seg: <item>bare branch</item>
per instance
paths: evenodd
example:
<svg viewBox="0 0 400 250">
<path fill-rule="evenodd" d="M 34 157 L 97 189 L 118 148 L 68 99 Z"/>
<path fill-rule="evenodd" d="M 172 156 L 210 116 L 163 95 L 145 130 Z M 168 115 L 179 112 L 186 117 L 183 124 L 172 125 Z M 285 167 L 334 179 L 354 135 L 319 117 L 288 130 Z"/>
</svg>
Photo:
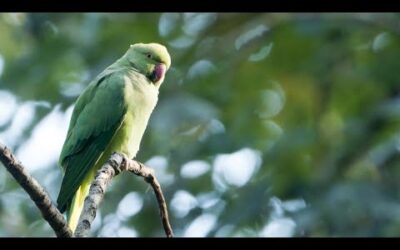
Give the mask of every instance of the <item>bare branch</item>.
<svg viewBox="0 0 400 250">
<path fill-rule="evenodd" d="M 109 160 L 98 172 L 90 188 L 88 197 L 85 199 L 84 208 L 79 220 L 78 226 L 76 230 L 75 236 L 80 237 L 88 235 L 92 223 L 96 215 L 97 209 L 104 196 L 105 191 L 114 176 L 119 174 L 122 171 L 129 171 L 144 178 L 152 187 L 157 199 L 159 207 L 161 220 L 167 237 L 173 237 L 173 232 L 169 221 L 167 207 L 160 185 L 156 178 L 153 170 L 141 163 L 127 158 L 120 154 L 114 153 Z M 26 170 L 7 147 L 0 143 L 0 160 L 11 174 L 29 195 L 41 212 L 44 219 L 48 222 L 55 232 L 58 237 L 72 237 L 73 235 L 63 216 L 52 202 L 48 194 L 44 189 Z"/>
<path fill-rule="evenodd" d="M 84 203 L 84 207 L 79 219 L 78 225 L 75 234 L 76 237 L 83 237 L 88 235 L 92 223 L 95 218 L 97 209 L 104 196 L 105 191 L 114 176 L 119 174 L 122 171 L 129 171 L 144 178 L 152 187 L 155 193 L 159 207 L 161 220 L 167 237 L 173 237 L 173 232 L 169 221 L 167 207 L 160 185 L 156 178 L 152 169 L 139 162 L 127 158 L 121 154 L 115 152 L 97 173 L 95 179 L 90 187 L 89 194 L 86 198 Z"/>
<path fill-rule="evenodd" d="M 73 236 L 72 232 L 69 228 L 63 216 L 52 202 L 48 194 L 44 189 L 26 170 L 7 147 L 0 143 L 0 160 L 6 168 L 16 180 L 24 189 L 29 195 L 41 212 L 44 219 L 48 222 L 55 232 L 58 237 L 71 237 Z"/>
<path fill-rule="evenodd" d="M 131 172 L 137 175 L 142 176 L 145 180 L 147 182 L 151 185 L 156 196 L 159 207 L 161 220 L 167 237 L 169 238 L 173 237 L 173 232 L 169 220 L 167 206 L 162 191 L 161 187 L 159 183 L 154 174 L 154 170 L 146 166 L 142 163 L 136 161 L 130 160 L 126 161 L 125 159 L 126 169 Z"/>
</svg>

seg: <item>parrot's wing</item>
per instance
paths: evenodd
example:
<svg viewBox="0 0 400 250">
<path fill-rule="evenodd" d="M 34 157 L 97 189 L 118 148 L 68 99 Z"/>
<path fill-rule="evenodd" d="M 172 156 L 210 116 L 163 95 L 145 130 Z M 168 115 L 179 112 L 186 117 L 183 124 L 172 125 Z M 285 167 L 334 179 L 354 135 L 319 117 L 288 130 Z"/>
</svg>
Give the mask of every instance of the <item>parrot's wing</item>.
<svg viewBox="0 0 400 250">
<path fill-rule="evenodd" d="M 110 142 L 113 136 L 121 126 L 126 110 L 123 99 L 124 95 L 123 91 L 125 82 L 123 72 L 119 71 L 106 75 L 91 83 L 82 95 L 78 98 L 71 120 L 66 140 L 63 147 L 59 161 L 61 165 L 65 170 L 65 173 L 57 201 L 60 211 L 64 212 L 68 204 L 72 199 L 75 193 L 88 172 L 100 158 Z"/>
</svg>

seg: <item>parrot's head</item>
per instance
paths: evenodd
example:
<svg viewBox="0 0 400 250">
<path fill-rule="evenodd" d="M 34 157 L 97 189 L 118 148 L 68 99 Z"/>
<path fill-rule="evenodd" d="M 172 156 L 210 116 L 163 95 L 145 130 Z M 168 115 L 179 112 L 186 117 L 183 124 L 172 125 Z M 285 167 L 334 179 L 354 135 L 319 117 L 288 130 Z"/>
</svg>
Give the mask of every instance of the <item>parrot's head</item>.
<svg viewBox="0 0 400 250">
<path fill-rule="evenodd" d="M 146 44 L 142 43 L 138 43 L 130 46 L 126 56 L 130 66 L 134 68 L 147 77 L 155 86 L 159 87 L 163 81 L 166 73 L 169 68 L 171 64 L 171 59 L 169 54 L 165 46 L 155 43 L 150 43 Z"/>
</svg>

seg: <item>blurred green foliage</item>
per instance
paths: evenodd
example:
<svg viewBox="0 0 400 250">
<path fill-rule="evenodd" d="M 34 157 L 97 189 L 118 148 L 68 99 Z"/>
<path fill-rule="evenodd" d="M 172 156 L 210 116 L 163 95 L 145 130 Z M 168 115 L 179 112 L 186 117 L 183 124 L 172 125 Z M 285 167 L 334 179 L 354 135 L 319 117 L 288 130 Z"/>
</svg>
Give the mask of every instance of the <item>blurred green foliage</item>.
<svg viewBox="0 0 400 250">
<path fill-rule="evenodd" d="M 161 88 L 159 102 L 152 116 L 137 159 L 155 168 L 168 202 L 172 224 L 177 236 L 397 236 L 400 232 L 400 156 L 400 65 L 400 14 L 311 14 L 293 13 L 289 14 L 135 13 L 67 13 L 49 14 L 2 13 L 0 20 L 0 140 L 14 150 L 22 162 L 46 188 L 55 201 L 61 181 L 61 171 L 56 162 L 74 101 L 89 81 L 123 54 L 130 44 L 138 42 L 157 42 L 166 45 L 172 57 L 172 66 Z M 115 179 L 102 204 L 92 232 L 93 236 L 164 236 L 152 190 L 140 179 L 128 174 L 122 174 Z M 28 197 L 4 169 L 0 167 L 0 236 L 54 236 L 52 231 Z"/>
</svg>

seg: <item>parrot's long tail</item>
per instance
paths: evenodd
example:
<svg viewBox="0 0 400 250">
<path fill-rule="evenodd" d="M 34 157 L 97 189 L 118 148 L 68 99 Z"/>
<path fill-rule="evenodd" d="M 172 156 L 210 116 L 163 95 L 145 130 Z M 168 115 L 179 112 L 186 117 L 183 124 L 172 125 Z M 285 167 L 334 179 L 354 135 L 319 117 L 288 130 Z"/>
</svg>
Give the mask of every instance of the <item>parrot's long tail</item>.
<svg viewBox="0 0 400 250">
<path fill-rule="evenodd" d="M 73 233 L 75 232 L 81 212 L 82 212 L 84 204 L 84 201 L 89 192 L 90 186 L 92 181 L 94 177 L 94 173 L 91 173 L 94 171 L 91 171 L 83 181 L 82 183 L 76 192 L 73 199 L 72 200 L 71 205 L 67 213 L 67 218 L 68 224 Z"/>
</svg>

